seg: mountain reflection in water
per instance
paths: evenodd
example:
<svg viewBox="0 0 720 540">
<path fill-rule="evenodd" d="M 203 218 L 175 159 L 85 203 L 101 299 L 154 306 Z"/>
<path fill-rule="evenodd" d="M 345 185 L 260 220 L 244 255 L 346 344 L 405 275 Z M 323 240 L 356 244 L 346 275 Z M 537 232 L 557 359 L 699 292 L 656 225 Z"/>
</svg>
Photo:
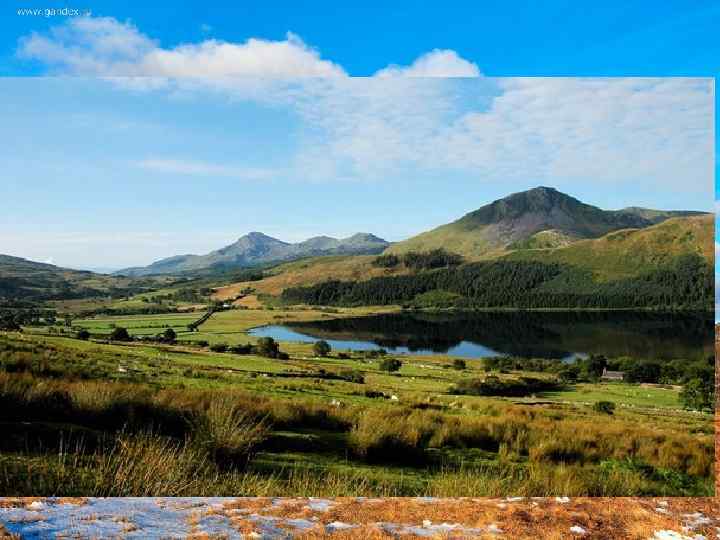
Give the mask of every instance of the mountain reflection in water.
<svg viewBox="0 0 720 540">
<path fill-rule="evenodd" d="M 252 335 L 273 337 L 278 340 L 311 342 L 321 339 L 328 341 L 335 350 L 364 350 L 384 348 L 393 353 L 442 354 L 470 358 L 505 355 L 524 357 L 570 359 L 591 354 L 603 354 L 610 357 L 626 356 L 661 359 L 682 358 L 695 359 L 713 354 L 714 327 L 711 313 L 660 313 L 613 311 L 601 312 L 536 312 L 499 312 L 445 313 L 409 312 L 362 317 L 304 322 L 287 322 L 282 325 L 265 326 L 251 330 Z"/>
</svg>

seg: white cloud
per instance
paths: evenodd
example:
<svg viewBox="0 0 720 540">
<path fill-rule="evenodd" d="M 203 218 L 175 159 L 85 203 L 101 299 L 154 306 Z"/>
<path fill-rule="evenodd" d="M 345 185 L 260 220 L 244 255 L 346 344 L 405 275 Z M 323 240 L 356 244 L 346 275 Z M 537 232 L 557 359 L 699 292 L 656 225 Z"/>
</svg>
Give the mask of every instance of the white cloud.
<svg viewBox="0 0 720 540">
<path fill-rule="evenodd" d="M 78 17 L 69 19 L 64 25 L 53 27 L 46 35 L 35 32 L 19 40 L 18 57 L 40 61 L 55 73 L 116 77 L 257 77 L 280 78 L 315 77 L 347 77 L 344 69 L 336 63 L 321 58 L 320 53 L 306 44 L 295 34 L 288 32 L 285 40 L 279 41 L 251 38 L 241 44 L 211 39 L 164 48 L 157 42 L 144 34 L 130 21 L 123 23 L 113 18 Z M 455 51 L 435 49 L 418 57 L 410 66 L 389 65 L 375 73 L 380 77 L 400 76 L 411 77 L 477 77 L 481 74 L 478 66 L 460 57 Z M 203 23 L 200 27 L 202 33 L 210 33 L 213 27 Z"/>
<path fill-rule="evenodd" d="M 298 37 L 289 32 L 283 42 L 251 38 L 243 43 L 232 43 L 211 39 L 195 44 L 182 44 L 170 49 L 160 47 L 157 42 L 144 35 L 130 22 L 122 23 L 112 18 L 92 18 L 80 17 L 70 19 L 65 25 L 53 28 L 47 35 L 34 33 L 20 40 L 18 54 L 22 58 L 38 60 L 57 72 L 79 75 L 142 77 L 206 77 L 229 76 L 264 77 L 332 77 L 345 76 L 344 70 L 335 63 L 322 59 L 317 51 L 308 46 Z"/>
<path fill-rule="evenodd" d="M 479 67 L 448 50 L 433 50 L 406 67 L 392 65 L 378 71 L 373 78 L 350 78 L 340 65 L 325 59 L 292 33 L 283 42 L 251 38 L 242 44 L 209 40 L 165 49 L 129 23 L 93 18 L 73 20 L 43 35 L 34 34 L 20 41 L 19 55 L 41 61 L 53 72 L 114 77 L 133 76 L 114 81 L 138 90 L 158 90 L 181 95 L 256 101 L 293 110 L 304 122 L 292 168 L 309 180 L 388 178 L 399 170 L 445 171 L 456 170 L 482 181 L 550 182 L 560 187 L 579 182 L 631 183 L 636 187 L 710 191 L 713 175 L 713 91 L 711 79 L 635 79 L 524 78 L 492 79 L 481 77 Z M 155 159 L 144 166 L 173 173 L 242 176 L 250 171 L 231 165 Z M 446 79 L 437 77 L 472 77 L 476 79 Z"/>
<path fill-rule="evenodd" d="M 141 168 L 148 170 L 164 173 L 200 176 L 231 177 L 248 180 L 267 180 L 272 178 L 276 174 L 273 170 L 258 168 L 252 168 L 232 165 L 212 163 L 204 161 L 157 158 L 150 158 L 138 162 L 136 165 Z"/>
<path fill-rule="evenodd" d="M 434 49 L 434 50 L 420 56 L 409 66 L 403 66 L 391 65 L 374 73 L 378 77 L 390 77 L 397 76 L 421 78 L 426 77 L 479 77 L 482 73 L 477 65 L 462 58 L 453 50 Z"/>
</svg>

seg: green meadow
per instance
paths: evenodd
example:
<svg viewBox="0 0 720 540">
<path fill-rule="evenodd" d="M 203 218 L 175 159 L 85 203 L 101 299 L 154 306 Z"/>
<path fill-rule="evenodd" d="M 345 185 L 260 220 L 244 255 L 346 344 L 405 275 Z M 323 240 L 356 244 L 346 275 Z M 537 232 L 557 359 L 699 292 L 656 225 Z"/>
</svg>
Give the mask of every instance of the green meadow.
<svg viewBox="0 0 720 540">
<path fill-rule="evenodd" d="M 0 443 L 0 488 L 5 494 L 110 495 L 275 495 L 302 494 L 325 495 L 709 495 L 713 493 L 714 430 L 711 414 L 684 410 L 678 387 L 611 382 L 570 382 L 556 386 L 554 373 L 524 370 L 490 370 L 483 359 L 467 360 L 461 369 L 449 355 L 394 355 L 402 363 L 397 371 L 387 371 L 387 355 L 337 351 L 319 357 L 309 343 L 279 342 L 284 359 L 259 353 L 260 340 L 246 333 L 252 327 L 289 321 L 310 321 L 373 314 L 370 308 L 321 309 L 300 306 L 280 309 L 234 309 L 215 313 L 195 332 L 187 329 L 203 312 L 73 319 L 71 327 L 27 327 L 24 332 L 0 332 L 0 406 L 4 424 L 14 435 Z M 460 394 L 462 382 L 489 378 L 501 385 L 531 378 L 542 390 L 519 396 Z M 121 326 L 137 339 L 125 342 L 109 340 L 110 333 Z M 176 340 L 168 343 L 149 340 L 171 328 Z M 597 402 L 613 402 L 611 414 L 596 409 Z M 90 332 L 87 341 L 75 336 L 80 328 Z M 149 473 L 160 478 L 155 483 L 142 484 Z M 232 348 L 219 353 L 218 343 Z"/>
</svg>

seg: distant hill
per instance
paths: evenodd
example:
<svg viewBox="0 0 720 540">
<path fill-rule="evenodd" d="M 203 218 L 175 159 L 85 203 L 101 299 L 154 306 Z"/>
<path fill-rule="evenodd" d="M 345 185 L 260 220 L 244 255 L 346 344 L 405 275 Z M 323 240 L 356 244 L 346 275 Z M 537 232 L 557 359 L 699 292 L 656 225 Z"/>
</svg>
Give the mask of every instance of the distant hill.
<svg viewBox="0 0 720 540">
<path fill-rule="evenodd" d="M 23 258 L 0 254 L 0 301 L 16 300 L 37 301 L 91 297 L 114 295 L 131 294 L 153 284 L 131 279 L 60 267 L 50 264 L 31 261 Z"/>
<path fill-rule="evenodd" d="M 646 228 L 671 218 L 703 215 L 703 212 L 683 211 L 665 211 L 636 207 L 630 207 L 619 210 L 604 210 L 582 202 L 551 187 L 538 187 L 527 191 L 512 194 L 482 207 L 454 221 L 390 246 L 385 253 L 399 254 L 411 251 L 426 251 L 439 248 L 462 255 L 469 259 L 482 259 L 500 255 L 505 251 L 519 249 L 556 248 L 567 245 L 579 240 L 599 237 L 616 230 Z"/>
<path fill-rule="evenodd" d="M 205 255 L 181 255 L 159 260 L 148 266 L 123 269 L 115 273 L 116 275 L 139 276 L 158 274 L 176 274 L 208 269 L 221 270 L 270 264 L 307 257 L 325 255 L 363 255 L 380 253 L 390 245 L 387 241 L 368 233 L 358 233 L 342 240 L 326 236 L 314 237 L 299 243 L 287 243 L 259 232 L 251 232 L 229 245 Z"/>
</svg>

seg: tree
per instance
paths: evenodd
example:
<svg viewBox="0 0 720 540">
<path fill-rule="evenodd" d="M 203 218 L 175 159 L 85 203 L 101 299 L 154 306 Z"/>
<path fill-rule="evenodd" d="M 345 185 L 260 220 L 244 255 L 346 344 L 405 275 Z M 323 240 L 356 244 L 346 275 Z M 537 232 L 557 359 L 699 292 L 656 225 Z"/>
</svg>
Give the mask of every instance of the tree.
<svg viewBox="0 0 720 540">
<path fill-rule="evenodd" d="M 453 368 L 457 370 L 465 370 L 467 366 L 465 360 L 461 359 L 454 359 L 453 362 Z"/>
<path fill-rule="evenodd" d="M 122 327 L 114 328 L 109 337 L 110 340 L 117 341 L 131 341 L 132 337 L 129 334 L 127 329 Z"/>
<path fill-rule="evenodd" d="M 402 364 L 400 360 L 393 358 L 386 358 L 382 360 L 379 366 L 380 370 L 390 372 L 396 372 L 401 368 Z"/>
<path fill-rule="evenodd" d="M 580 370 L 578 366 L 574 365 L 569 365 L 558 372 L 558 376 L 562 382 L 567 383 L 572 382 L 576 382 L 578 378 Z"/>
<path fill-rule="evenodd" d="M 314 343 L 313 347 L 313 351 L 316 356 L 325 357 L 331 352 L 331 346 L 324 340 L 319 340 Z"/>
<path fill-rule="evenodd" d="M 586 364 L 588 376 L 591 378 L 597 379 L 601 377 L 603 371 L 607 366 L 607 360 L 605 356 L 599 355 L 591 355 Z"/>
<path fill-rule="evenodd" d="M 77 334 L 77 338 L 83 340 L 88 340 L 90 336 L 90 335 L 89 331 L 85 329 L 80 329 Z"/>
<path fill-rule="evenodd" d="M 163 336 L 163 340 L 168 343 L 174 343 L 176 339 L 176 333 L 172 328 L 168 328 L 164 331 Z"/>
<path fill-rule="evenodd" d="M 680 395 L 680 400 L 685 408 L 699 410 L 713 409 L 715 405 L 715 389 L 712 379 L 705 380 L 696 378 L 690 380 L 684 385 Z"/>
<path fill-rule="evenodd" d="M 279 349 L 279 345 L 273 338 L 269 337 L 263 337 L 258 339 L 257 343 L 255 347 L 255 351 L 258 355 L 270 358 L 277 358 L 280 353 Z"/>
<path fill-rule="evenodd" d="M 210 346 L 210 350 L 214 352 L 216 352 L 223 353 L 227 351 L 228 347 L 228 345 L 224 343 L 217 343 Z"/>
</svg>

